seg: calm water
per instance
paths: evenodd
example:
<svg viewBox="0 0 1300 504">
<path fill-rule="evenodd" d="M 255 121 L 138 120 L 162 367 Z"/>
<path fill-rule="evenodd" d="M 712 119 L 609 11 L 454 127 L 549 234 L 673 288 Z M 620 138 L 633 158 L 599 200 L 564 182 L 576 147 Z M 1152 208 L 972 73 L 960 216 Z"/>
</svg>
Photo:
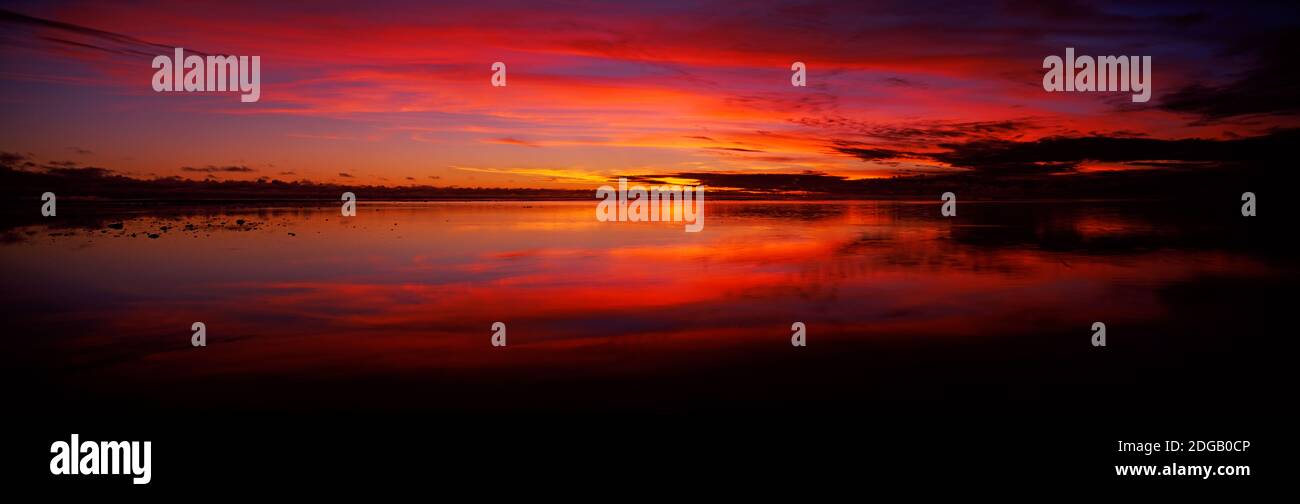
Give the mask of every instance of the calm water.
<svg viewBox="0 0 1300 504">
<path fill-rule="evenodd" d="M 129 395 L 155 407 L 274 407 L 315 404 L 433 408 L 756 406 L 864 401 L 995 400 L 1008 405 L 1090 393 L 1090 382 L 1156 379 L 1163 373 L 1202 372 L 1225 347 L 1255 352 L 1260 335 L 1239 329 L 1268 327 L 1266 303 L 1250 301 L 1251 292 L 1290 289 L 1296 270 L 1238 219 L 1202 219 L 1140 203 L 966 203 L 954 219 L 941 218 L 932 202 L 770 203 L 709 202 L 703 233 L 683 233 L 682 223 L 604 223 L 594 220 L 594 202 L 363 204 L 356 218 L 341 219 L 337 208 L 165 209 L 122 211 L 76 227 L 11 226 L 0 248 L 3 289 L 13 351 L 5 359 L 53 398 L 96 400 Z M 1088 345 L 1095 320 L 1108 324 L 1107 355 Z M 490 347 L 490 326 L 498 320 L 508 325 L 508 348 Z M 808 325 L 808 348 L 790 348 L 791 323 Z M 208 347 L 188 347 L 194 321 L 208 325 Z M 1245 367 L 1222 388 L 1269 378 Z"/>
</svg>

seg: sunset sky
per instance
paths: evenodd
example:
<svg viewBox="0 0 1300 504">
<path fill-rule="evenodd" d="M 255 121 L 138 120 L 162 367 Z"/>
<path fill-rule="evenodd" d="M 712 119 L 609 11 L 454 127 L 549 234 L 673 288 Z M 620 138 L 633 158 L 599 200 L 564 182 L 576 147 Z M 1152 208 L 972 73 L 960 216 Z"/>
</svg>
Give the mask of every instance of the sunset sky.
<svg viewBox="0 0 1300 504">
<path fill-rule="evenodd" d="M 829 2 L 746 2 L 742 6 L 688 2 L 492 2 L 391 4 L 358 13 L 355 2 L 277 5 L 218 2 L 5 2 L 0 11 L 0 150 L 29 160 L 29 167 L 97 167 L 136 177 L 310 180 L 320 182 L 401 185 L 588 188 L 622 175 L 663 175 L 687 173 L 816 173 L 861 178 L 970 170 L 955 146 L 1076 137 L 1234 140 L 1296 127 L 1295 71 L 1280 48 L 1296 39 L 1294 7 L 1284 3 L 1241 9 L 1233 3 L 1168 2 L 1167 7 L 1132 8 L 1125 3 L 1007 3 Z M 172 46 L 207 54 L 261 55 L 262 100 L 243 104 L 235 93 L 153 93 L 151 57 L 169 53 Z M 1063 54 L 1067 46 L 1081 55 L 1151 55 L 1154 87 L 1150 103 L 1131 103 L 1131 93 L 1049 93 L 1042 90 L 1043 57 Z M 1153 154 L 1117 159 L 1075 159 L 1068 172 L 1132 169 L 1163 157 Z M 808 64 L 808 87 L 790 86 L 790 65 L 797 60 Z M 489 82 L 493 61 L 508 64 L 508 87 L 494 88 Z"/>
</svg>

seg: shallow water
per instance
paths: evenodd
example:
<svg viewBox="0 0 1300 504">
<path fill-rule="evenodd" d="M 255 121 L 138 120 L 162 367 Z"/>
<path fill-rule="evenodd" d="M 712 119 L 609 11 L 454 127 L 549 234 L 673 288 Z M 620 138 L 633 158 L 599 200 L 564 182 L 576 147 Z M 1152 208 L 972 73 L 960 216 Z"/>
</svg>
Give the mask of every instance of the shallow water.
<svg viewBox="0 0 1300 504">
<path fill-rule="evenodd" d="M 843 401 L 845 392 L 898 400 L 966 394 L 972 386 L 995 398 L 1041 399 L 1060 387 L 1087 387 L 1086 377 L 1057 376 L 1055 370 L 1109 366 L 1120 381 L 1158 371 L 1190 371 L 1215 352 L 1210 338 L 1254 310 L 1239 289 L 1294 279 L 1294 269 L 1238 219 L 1200 219 L 1138 203 L 965 203 L 956 218 L 942 218 L 932 202 L 708 202 L 703 233 L 685 233 L 681 223 L 599 223 L 589 202 L 369 203 L 353 218 L 341 218 L 336 207 L 183 208 L 118 211 L 82 227 L 17 226 L 6 231 L 0 254 L 5 273 L 0 281 L 15 344 L 8 360 L 61 397 L 110 397 L 129 391 L 158 407 L 193 402 L 175 390 L 202 390 L 204 403 L 259 407 L 297 399 L 360 406 L 374 402 L 421 403 L 430 407 L 503 407 L 541 402 L 591 408 L 610 403 L 767 405 L 800 400 Z M 1091 325 L 1106 322 L 1111 356 L 1092 361 Z M 789 343 L 794 321 L 807 324 L 808 348 L 794 349 Z M 208 347 L 190 348 L 191 323 L 206 323 Z M 490 346 L 491 325 L 507 324 L 507 348 Z M 1154 368 L 1125 367 L 1152 356 L 1166 360 Z M 506 388 L 511 405 L 481 399 Z M 1016 375 L 1043 371 L 1029 384 Z"/>
</svg>

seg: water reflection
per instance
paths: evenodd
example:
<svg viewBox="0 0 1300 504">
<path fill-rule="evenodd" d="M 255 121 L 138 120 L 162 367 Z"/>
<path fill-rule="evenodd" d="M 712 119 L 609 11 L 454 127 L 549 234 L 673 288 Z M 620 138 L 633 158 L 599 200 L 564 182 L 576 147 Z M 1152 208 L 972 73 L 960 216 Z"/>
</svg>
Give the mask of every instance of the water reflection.
<svg viewBox="0 0 1300 504">
<path fill-rule="evenodd" d="M 27 362 L 37 375 L 83 394 L 109 394 L 114 390 L 152 391 L 158 403 L 178 402 L 173 387 L 210 386 L 219 394 L 259 394 L 282 382 L 382 380 L 386 382 L 493 383 L 499 378 L 590 383 L 636 377 L 657 384 L 676 373 L 730 372 L 732 362 L 787 349 L 791 321 L 807 322 L 820 385 L 844 377 L 832 364 L 866 345 L 929 345 L 967 349 L 975 341 L 1006 354 L 1006 338 L 1024 338 L 1035 352 L 1066 347 L 1041 340 L 1085 331 L 1095 319 L 1116 327 L 1158 327 L 1176 322 L 1189 307 L 1170 300 L 1170 290 L 1212 278 L 1250 281 L 1293 276 L 1294 270 L 1251 248 L 1252 236 L 1227 224 L 1190 220 L 1139 205 L 1072 203 L 963 203 L 958 219 L 942 219 L 931 202 L 710 203 L 707 230 L 685 234 L 678 223 L 608 223 L 595 221 L 592 203 L 512 203 L 370 204 L 354 218 L 341 218 L 336 208 L 292 208 L 128 210 L 62 229 L 28 224 L 7 228 L 1 249 L 5 306 L 18 334 L 40 335 L 18 343 L 11 360 Z M 206 322 L 210 346 L 198 352 L 187 347 L 192 321 Z M 509 324 L 509 348 L 490 348 L 488 327 L 497 320 Z M 760 388 L 727 392 L 762 401 L 781 394 Z M 928 346 L 905 350 L 903 361 L 929 362 Z M 735 383 L 764 383 L 762 371 L 747 370 Z M 364 402 L 374 396 L 367 391 L 339 400 Z M 590 405 L 591 393 L 572 399 Z"/>
</svg>

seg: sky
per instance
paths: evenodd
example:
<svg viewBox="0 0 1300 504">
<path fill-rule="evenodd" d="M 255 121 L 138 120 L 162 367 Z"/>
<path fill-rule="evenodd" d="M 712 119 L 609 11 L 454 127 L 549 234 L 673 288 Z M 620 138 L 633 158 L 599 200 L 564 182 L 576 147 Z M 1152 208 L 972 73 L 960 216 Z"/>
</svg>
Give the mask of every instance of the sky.
<svg viewBox="0 0 1300 504">
<path fill-rule="evenodd" d="M 93 167 L 132 177 L 237 180 L 275 179 L 358 184 L 562 188 L 593 188 L 621 175 L 696 182 L 692 174 L 820 174 L 852 179 L 951 173 L 982 169 L 991 149 L 1051 175 L 1149 169 L 1163 162 L 1205 161 L 1169 147 L 1190 139 L 1218 144 L 1271 135 L 1297 127 L 1296 72 L 1283 48 L 1298 41 L 1296 7 L 1287 3 L 1111 2 L 541 2 L 323 2 L 283 4 L 199 0 L 188 2 L 0 2 L 0 150 L 32 170 Z M 235 93 L 156 93 L 151 87 L 153 55 L 169 55 L 173 47 L 213 54 L 261 56 L 261 100 L 243 104 Z M 1150 55 L 1154 88 L 1149 103 L 1133 103 L 1129 93 L 1048 93 L 1042 87 L 1044 57 L 1063 54 L 1068 46 L 1080 55 Z M 807 87 L 790 86 L 792 62 L 807 64 Z M 507 64 L 507 86 L 492 87 L 492 63 Z M 1048 152 L 1036 159 L 1006 152 Z"/>
</svg>

